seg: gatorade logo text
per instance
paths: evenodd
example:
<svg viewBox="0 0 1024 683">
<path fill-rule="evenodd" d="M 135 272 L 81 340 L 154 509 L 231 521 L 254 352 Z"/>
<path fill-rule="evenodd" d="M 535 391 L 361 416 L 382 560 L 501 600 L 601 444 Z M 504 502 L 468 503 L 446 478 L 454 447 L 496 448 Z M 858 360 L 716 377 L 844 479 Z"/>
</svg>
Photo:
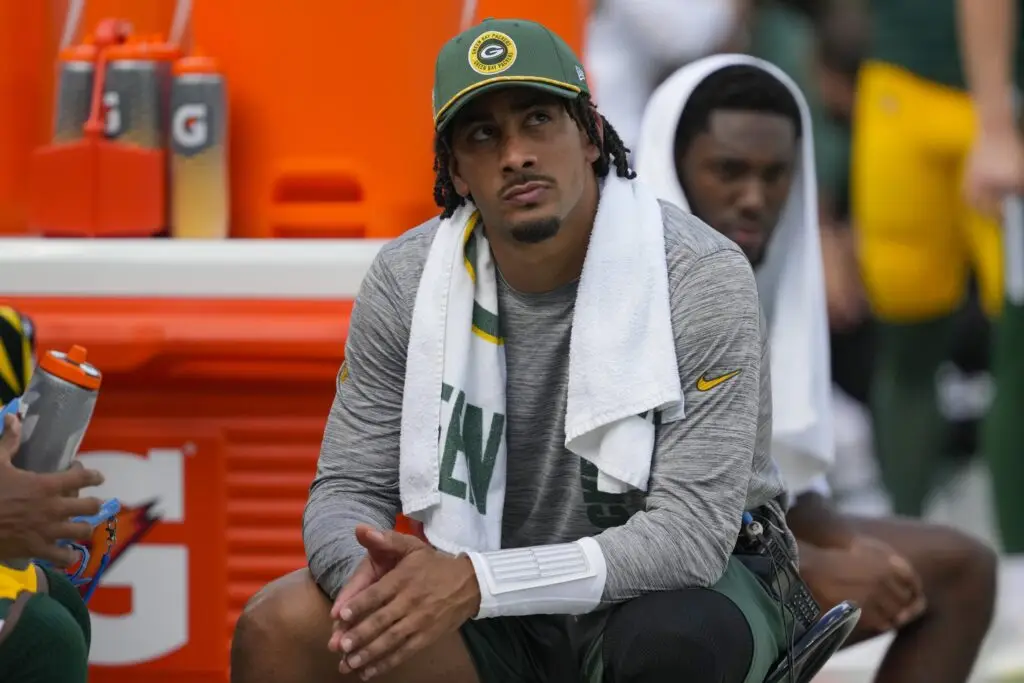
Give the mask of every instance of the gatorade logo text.
<svg viewBox="0 0 1024 683">
<path fill-rule="evenodd" d="M 185 545 L 136 543 L 155 524 L 182 524 L 185 520 L 185 455 L 180 449 L 150 449 L 146 456 L 120 451 L 94 451 L 78 455 L 84 466 L 100 470 L 105 476 L 105 484 L 88 492 L 101 498 L 118 497 L 122 504 L 118 534 L 125 546 L 115 547 L 110 567 L 103 577 L 97 596 L 106 591 L 129 591 L 131 610 L 120 614 L 105 614 L 94 610 L 91 615 L 93 636 L 90 657 L 91 664 L 123 666 L 154 660 L 174 652 L 186 645 L 189 639 L 188 549 Z M 94 558 L 103 553 L 101 548 L 94 548 Z"/>
<path fill-rule="evenodd" d="M 471 68 L 478 73 L 485 75 L 492 75 L 500 73 L 508 69 L 515 62 L 517 55 L 517 49 L 513 40 L 505 34 L 497 31 L 488 31 L 479 36 L 471 45 L 468 52 L 468 58 Z"/>
<path fill-rule="evenodd" d="M 175 110 L 172 121 L 172 134 L 175 142 L 179 145 L 186 148 L 197 148 L 206 144 L 209 135 L 208 114 L 208 105 L 201 103 L 182 104 Z"/>
<path fill-rule="evenodd" d="M 123 122 L 123 118 L 121 114 L 119 93 L 115 91 L 108 91 L 103 94 L 102 102 L 104 115 L 105 128 L 104 132 L 107 137 L 113 138 L 118 136 L 122 132 Z"/>
</svg>

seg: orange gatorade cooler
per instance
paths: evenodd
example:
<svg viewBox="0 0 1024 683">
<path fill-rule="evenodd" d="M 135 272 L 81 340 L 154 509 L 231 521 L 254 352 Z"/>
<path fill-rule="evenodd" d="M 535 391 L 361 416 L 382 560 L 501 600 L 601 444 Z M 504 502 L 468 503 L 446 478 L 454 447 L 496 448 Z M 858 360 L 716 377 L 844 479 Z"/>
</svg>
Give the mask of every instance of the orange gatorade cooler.
<svg viewBox="0 0 1024 683">
<path fill-rule="evenodd" d="M 0 241 L 0 300 L 33 320 L 40 349 L 68 349 L 75 343 L 88 348 L 88 362 L 103 371 L 102 392 L 77 458 L 104 473 L 106 482 L 88 494 L 122 502 L 112 561 L 89 604 L 92 620 L 90 683 L 227 683 L 230 637 L 243 605 L 266 583 L 305 564 L 301 521 L 343 355 L 350 314 L 361 280 L 383 242 L 371 240 L 54 240 L 19 238 Z M 105 531 L 98 528 L 92 548 L 106 542 Z"/>
<path fill-rule="evenodd" d="M 227 238 L 229 229 L 229 187 L 228 182 L 227 103 L 225 81 L 215 61 L 210 57 L 190 56 L 174 62 L 171 92 L 169 153 L 171 157 L 170 222 L 171 235 L 176 238 Z"/>
</svg>

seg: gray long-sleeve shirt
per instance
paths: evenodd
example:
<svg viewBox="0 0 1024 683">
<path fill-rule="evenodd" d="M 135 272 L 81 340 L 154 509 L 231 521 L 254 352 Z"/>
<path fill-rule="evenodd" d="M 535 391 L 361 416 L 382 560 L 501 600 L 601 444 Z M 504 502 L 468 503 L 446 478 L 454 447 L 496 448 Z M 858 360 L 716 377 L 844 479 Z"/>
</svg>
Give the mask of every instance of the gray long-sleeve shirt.
<svg viewBox="0 0 1024 683">
<path fill-rule="evenodd" d="M 769 454 L 771 415 L 768 351 L 753 273 L 740 249 L 691 215 L 663 202 L 672 321 L 686 413 L 684 420 L 658 425 L 649 491 L 615 495 L 597 491 L 597 468 L 563 448 L 569 349 L 576 283 L 546 294 L 520 294 L 499 278 L 499 308 L 506 344 L 507 382 L 507 479 L 501 543 L 505 548 L 569 542 L 591 535 L 600 542 L 608 567 L 603 602 L 616 603 L 649 592 L 710 585 L 720 579 L 736 539 L 743 510 L 772 502 L 784 489 Z M 317 581 L 333 598 L 364 555 L 352 532 L 358 522 L 390 529 L 399 510 L 399 440 L 406 353 L 413 305 L 423 266 L 438 224 L 434 219 L 385 245 L 364 279 L 351 319 L 344 366 L 327 424 L 320 459 L 304 517 L 304 540 L 311 569 Z M 711 387 L 713 380 L 738 371 L 735 376 Z"/>
</svg>

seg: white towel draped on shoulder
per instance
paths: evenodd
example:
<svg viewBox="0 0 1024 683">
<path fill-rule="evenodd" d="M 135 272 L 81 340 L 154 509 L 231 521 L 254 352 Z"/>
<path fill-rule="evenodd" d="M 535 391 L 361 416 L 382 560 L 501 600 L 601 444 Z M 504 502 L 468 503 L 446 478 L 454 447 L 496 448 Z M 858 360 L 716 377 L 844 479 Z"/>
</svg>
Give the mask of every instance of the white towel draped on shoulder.
<svg viewBox="0 0 1024 683">
<path fill-rule="evenodd" d="M 421 277 L 412 319 L 404 389 L 400 462 L 400 489 L 403 513 L 422 522 L 429 542 L 448 552 L 499 550 L 507 466 L 504 345 L 498 300 L 497 271 L 477 210 L 469 203 L 439 225 Z M 641 183 L 613 176 L 606 178 L 578 289 L 570 345 L 565 457 L 582 457 L 599 468 L 598 489 L 608 492 L 647 488 L 655 439 L 655 412 L 664 423 L 683 418 L 683 398 L 672 331 L 662 215 L 656 196 Z"/>
</svg>

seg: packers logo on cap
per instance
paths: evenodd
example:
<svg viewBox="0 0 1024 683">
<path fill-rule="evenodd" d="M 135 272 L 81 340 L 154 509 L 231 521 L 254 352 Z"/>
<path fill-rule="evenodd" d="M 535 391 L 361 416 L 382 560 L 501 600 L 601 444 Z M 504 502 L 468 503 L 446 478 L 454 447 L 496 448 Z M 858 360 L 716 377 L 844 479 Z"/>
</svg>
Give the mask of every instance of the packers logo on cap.
<svg viewBox="0 0 1024 683">
<path fill-rule="evenodd" d="M 508 69 L 515 62 L 517 55 L 516 43 L 506 34 L 496 31 L 489 31 L 480 35 L 471 45 L 468 52 L 468 60 L 472 69 L 481 75 L 492 75 L 500 73 Z"/>
</svg>

